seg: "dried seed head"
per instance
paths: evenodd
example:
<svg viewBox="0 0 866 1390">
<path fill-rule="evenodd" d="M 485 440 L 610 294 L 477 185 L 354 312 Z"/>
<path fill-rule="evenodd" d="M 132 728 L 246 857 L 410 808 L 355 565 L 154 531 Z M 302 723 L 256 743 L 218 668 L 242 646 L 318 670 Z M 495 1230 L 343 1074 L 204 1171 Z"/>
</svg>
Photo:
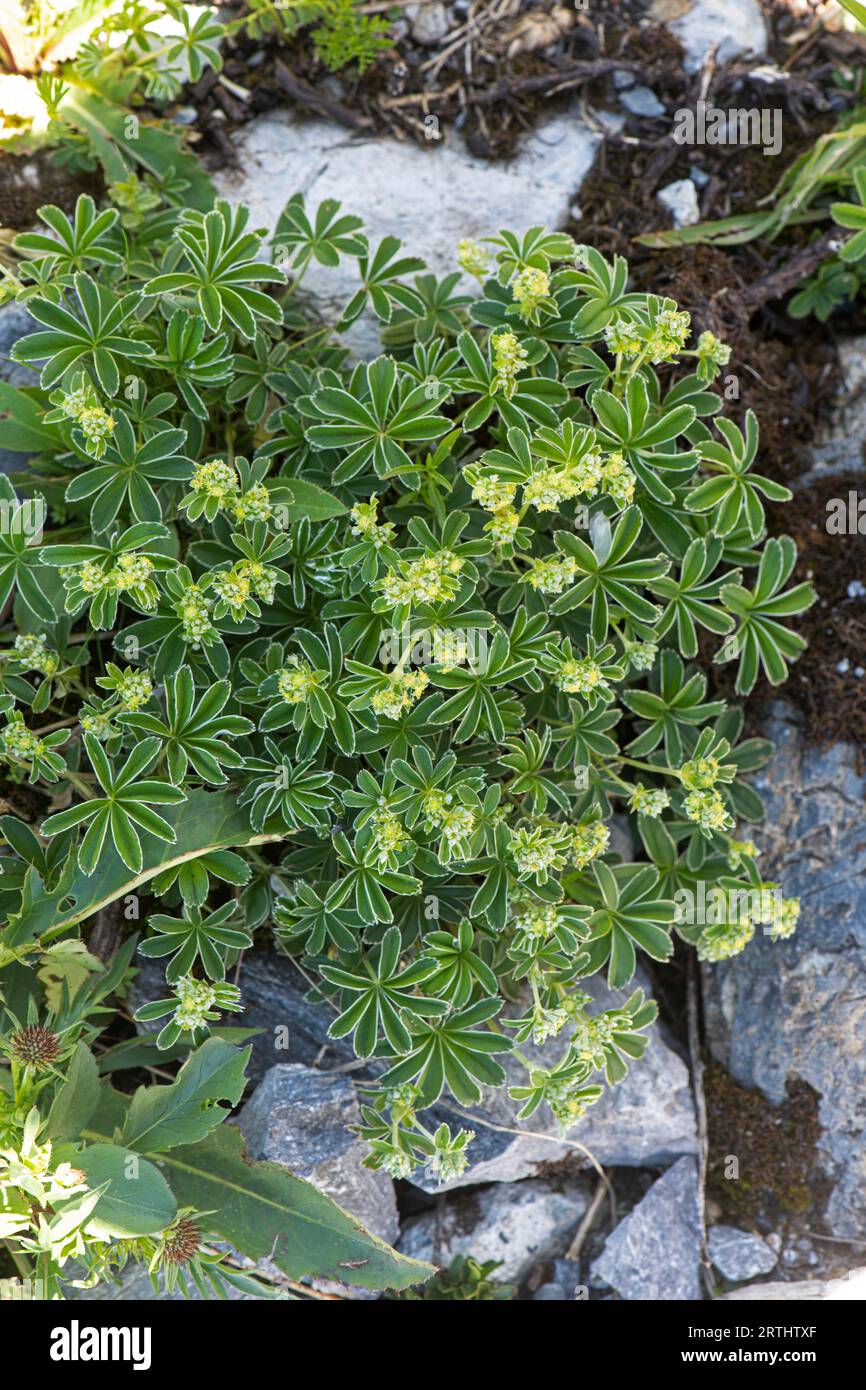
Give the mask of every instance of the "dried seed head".
<svg viewBox="0 0 866 1390">
<path fill-rule="evenodd" d="M 194 1222 L 187 1218 L 182 1218 L 165 1239 L 163 1250 L 164 1257 L 167 1262 L 179 1265 L 185 1263 L 194 1256 L 200 1246 L 200 1230 Z"/>
<path fill-rule="evenodd" d="M 38 1024 L 25 1027 L 14 1034 L 10 1041 L 11 1049 L 16 1060 L 28 1066 L 39 1068 L 47 1066 L 57 1059 L 60 1048 L 59 1036 L 45 1026 Z"/>
</svg>

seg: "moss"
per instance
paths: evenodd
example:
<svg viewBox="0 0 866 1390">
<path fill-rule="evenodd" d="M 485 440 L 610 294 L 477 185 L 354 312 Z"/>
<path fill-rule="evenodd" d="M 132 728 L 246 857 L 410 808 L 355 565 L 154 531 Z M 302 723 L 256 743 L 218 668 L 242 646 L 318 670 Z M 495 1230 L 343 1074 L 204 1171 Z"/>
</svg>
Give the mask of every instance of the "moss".
<svg viewBox="0 0 866 1390">
<path fill-rule="evenodd" d="M 787 1100 L 775 1109 L 759 1093 L 742 1088 L 720 1067 L 712 1063 L 704 1073 L 709 1137 L 708 1172 L 708 1193 L 718 1204 L 727 1218 L 762 1217 L 775 1223 L 787 1217 L 810 1215 L 811 1222 L 817 1222 L 830 1190 L 830 1182 L 821 1169 L 817 1144 L 821 1132 L 818 1116 L 818 1095 L 804 1082 L 789 1083 Z M 727 1175 L 730 1157 L 738 1161 L 737 1177 Z"/>
</svg>

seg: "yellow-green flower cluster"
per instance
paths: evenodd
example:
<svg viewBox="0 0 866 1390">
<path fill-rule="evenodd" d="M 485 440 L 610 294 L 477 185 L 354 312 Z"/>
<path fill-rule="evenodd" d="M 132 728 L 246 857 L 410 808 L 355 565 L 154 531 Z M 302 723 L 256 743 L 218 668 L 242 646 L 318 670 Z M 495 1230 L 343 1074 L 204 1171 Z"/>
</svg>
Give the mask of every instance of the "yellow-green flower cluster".
<svg viewBox="0 0 866 1390">
<path fill-rule="evenodd" d="M 696 790 L 689 793 L 684 800 L 684 809 L 687 817 L 698 824 L 704 833 L 718 832 L 728 829 L 734 824 L 733 818 L 728 814 L 721 793 L 716 789 L 711 790 Z"/>
<path fill-rule="evenodd" d="M 727 365 L 731 358 L 731 347 L 720 340 L 710 331 L 701 332 L 697 342 L 696 354 L 700 362 L 707 364 L 710 368 Z"/>
<path fill-rule="evenodd" d="M 793 935 L 796 930 L 801 912 L 801 905 L 799 899 L 792 897 L 782 899 L 777 905 L 770 925 L 769 934 L 772 940 L 784 940 Z"/>
<path fill-rule="evenodd" d="M 637 783 L 633 788 L 628 802 L 629 808 L 632 812 L 652 818 L 658 818 L 670 803 L 668 790 L 656 788 L 645 788 L 642 783 Z"/>
<path fill-rule="evenodd" d="M 373 694 L 370 705 L 376 714 L 389 719 L 396 720 L 420 698 L 429 683 L 429 679 L 425 671 L 404 672 L 396 671 L 389 677 L 388 682 Z"/>
<path fill-rule="evenodd" d="M 606 1050 L 612 1045 L 617 1028 L 622 1025 L 622 1017 L 617 1011 L 582 1018 L 577 1021 L 575 1029 L 570 1038 L 571 1048 L 577 1059 L 592 1066 L 593 1070 L 599 1070 L 604 1067 Z"/>
<path fill-rule="evenodd" d="M 591 821 L 584 825 L 574 827 L 571 832 L 569 849 L 572 860 L 576 867 L 581 870 L 593 860 L 605 852 L 609 846 L 610 830 L 600 821 Z"/>
<path fill-rule="evenodd" d="M 616 319 L 604 329 L 603 335 L 606 345 L 611 353 L 629 359 L 637 357 L 643 349 L 643 343 L 635 324 L 625 319 Z"/>
<path fill-rule="evenodd" d="M 87 453 L 98 459 L 104 455 L 108 441 L 116 425 L 114 417 L 100 405 L 86 407 L 76 419 L 83 436 Z"/>
<path fill-rule="evenodd" d="M 728 867 L 733 871 L 739 870 L 744 859 L 755 859 L 759 854 L 753 841 L 742 841 L 730 840 L 728 847 Z"/>
<path fill-rule="evenodd" d="M 455 800 L 452 793 L 435 789 L 425 794 L 423 801 L 423 811 L 428 827 L 438 830 L 441 834 L 445 845 L 452 851 L 457 850 L 472 833 L 476 823 L 476 817 L 472 809 Z"/>
<path fill-rule="evenodd" d="M 558 510 L 563 502 L 581 495 L 594 496 L 605 477 L 605 467 L 599 454 L 591 452 L 563 468 L 540 468 L 523 486 L 523 500 L 525 505 L 530 505 L 540 512 Z"/>
<path fill-rule="evenodd" d="M 634 497 L 636 479 L 634 473 L 625 462 L 621 453 L 612 453 L 601 466 L 601 481 L 604 489 L 620 507 L 630 505 Z"/>
<path fill-rule="evenodd" d="M 658 653 L 658 646 L 653 643 L 648 642 L 633 645 L 628 651 L 628 660 L 633 670 L 643 672 L 651 670 L 655 663 Z"/>
<path fill-rule="evenodd" d="M 379 868 L 385 868 L 400 851 L 412 843 L 411 838 L 395 815 L 386 809 L 376 814 L 373 823 L 373 840 L 378 853 Z"/>
<path fill-rule="evenodd" d="M 546 874 L 553 870 L 561 868 L 565 862 L 562 850 L 561 830 L 557 827 L 547 829 L 540 827 L 529 828 L 521 827 L 512 833 L 510 847 L 518 872 L 522 875 Z"/>
<path fill-rule="evenodd" d="M 378 585 L 388 603 L 393 606 L 410 606 L 432 603 L 453 598 L 457 591 L 457 579 L 463 567 L 463 560 L 451 551 L 444 550 L 433 554 L 426 554 L 415 560 L 401 563 L 400 573 L 390 568 Z"/>
<path fill-rule="evenodd" d="M 87 561 L 72 571 L 63 571 L 67 574 L 74 573 L 81 588 L 86 594 L 95 595 L 106 589 L 112 589 L 118 594 L 135 589 L 142 606 L 154 607 L 157 594 L 148 592 L 154 568 L 152 561 L 145 555 L 126 552 L 118 557 L 114 565 L 107 569 L 98 561 Z"/>
<path fill-rule="evenodd" d="M 392 522 L 379 522 L 377 496 L 374 492 L 367 503 L 358 502 L 351 509 L 350 513 L 352 534 L 369 541 L 377 550 L 394 542 L 395 528 Z"/>
<path fill-rule="evenodd" d="M 476 241 L 467 238 L 459 240 L 457 248 L 457 257 L 459 266 L 468 274 L 480 280 L 484 279 L 488 272 L 489 261 L 487 253 Z"/>
<path fill-rule="evenodd" d="M 435 627 L 430 630 L 432 663 L 441 667 L 445 672 L 450 671 L 463 664 L 469 660 L 469 644 L 453 630 Z"/>
<path fill-rule="evenodd" d="M 493 514 L 490 521 L 484 525 L 483 530 L 489 534 L 497 547 L 508 545 L 513 542 L 520 523 L 520 517 L 517 511 L 512 507 L 506 507 Z"/>
<path fill-rule="evenodd" d="M 216 1001 L 216 994 L 213 986 L 210 982 L 185 976 L 176 983 L 175 991 L 179 1001 L 173 1017 L 175 1023 L 185 1032 L 194 1031 L 207 1025 L 209 1015 Z"/>
<path fill-rule="evenodd" d="M 278 571 L 274 568 L 256 560 L 243 559 L 234 566 L 236 575 L 248 581 L 254 594 L 264 603 L 269 604 L 273 602 L 277 583 Z"/>
<path fill-rule="evenodd" d="M 82 730 L 93 734 L 98 740 L 102 741 L 112 735 L 114 731 L 110 713 L 103 711 L 87 711 L 80 714 L 79 721 Z"/>
<path fill-rule="evenodd" d="M 115 685 L 116 694 L 123 709 L 129 712 L 135 712 L 151 698 L 153 691 L 152 681 L 148 672 L 128 667 L 122 674 Z"/>
<path fill-rule="evenodd" d="M 472 489 L 472 498 L 484 509 L 492 512 L 496 512 L 512 505 L 516 492 L 516 484 L 510 481 L 502 479 L 494 473 L 480 478 L 474 485 Z"/>
<path fill-rule="evenodd" d="M 517 272 L 511 282 L 512 294 L 521 318 L 526 322 L 538 323 L 541 309 L 550 306 L 550 277 L 545 269 L 527 266 Z"/>
<path fill-rule="evenodd" d="M 514 927 L 516 931 L 524 936 L 531 942 L 548 939 L 556 930 L 559 924 L 559 916 L 555 906 L 551 905 L 537 905 L 529 908 L 518 915 L 514 920 Z"/>
<path fill-rule="evenodd" d="M 718 760 L 712 756 L 693 759 L 683 764 L 679 771 L 679 775 L 683 785 L 688 790 L 707 790 L 714 786 L 719 777 L 720 767 Z"/>
<path fill-rule="evenodd" d="M 492 335 L 491 342 L 493 353 L 493 363 L 494 377 L 492 388 L 493 393 L 499 392 L 508 398 L 514 395 L 517 388 L 517 377 L 526 365 L 528 354 L 513 332 L 507 330 Z"/>
<path fill-rule="evenodd" d="M 227 606 L 234 621 L 241 621 L 245 614 L 247 604 L 251 597 L 251 582 L 247 574 L 242 571 L 241 566 L 237 565 L 233 569 L 217 572 L 213 577 L 211 587 L 220 600 Z"/>
<path fill-rule="evenodd" d="M 104 456 L 108 442 L 116 425 L 116 420 L 101 404 L 90 383 L 80 385 L 66 394 L 60 402 L 60 408 L 67 417 L 75 421 L 83 435 L 85 451 L 93 458 L 99 459 Z"/>
<path fill-rule="evenodd" d="M 577 564 L 572 557 L 548 557 L 532 559 L 531 569 L 525 574 L 525 580 L 532 588 L 541 593 L 552 595 L 560 594 L 573 583 L 577 573 Z"/>
<path fill-rule="evenodd" d="M 240 488 L 237 472 L 231 464 L 215 459 L 198 466 L 195 470 L 190 483 L 192 491 L 217 501 L 220 507 L 236 504 Z"/>
<path fill-rule="evenodd" d="M 689 312 L 670 309 L 661 311 L 655 319 L 647 345 L 648 353 L 652 362 L 657 365 L 672 360 L 682 349 L 689 336 L 691 319 Z"/>
<path fill-rule="evenodd" d="M 698 959 L 710 962 L 718 962 L 732 957 L 742 952 L 755 936 L 755 927 L 748 914 L 744 913 L 737 921 L 717 924 L 707 927 L 701 935 L 697 944 Z"/>
<path fill-rule="evenodd" d="M 320 685 L 320 677 L 309 665 L 292 655 L 289 659 L 289 665 L 280 672 L 278 683 L 279 694 L 285 702 L 291 704 L 306 703 L 312 691 Z"/>
<path fill-rule="evenodd" d="M 195 648 L 205 639 L 216 631 L 210 619 L 212 604 L 198 585 L 193 584 L 186 587 L 181 599 L 175 605 L 175 611 L 181 622 L 181 633 L 184 639 Z"/>
<path fill-rule="evenodd" d="M 582 1118 L 592 1101 L 591 1099 L 580 1094 L 580 1089 L 572 1082 L 565 1081 L 546 1085 L 544 1093 L 544 1098 L 556 1120 L 560 1130 L 564 1132 Z"/>
<path fill-rule="evenodd" d="M 231 504 L 231 509 L 237 521 L 268 521 L 273 513 L 273 506 L 267 488 L 262 484 L 257 484 L 235 499 Z"/>
<path fill-rule="evenodd" d="M 557 1036 L 568 1021 L 568 1014 L 564 1008 L 545 1008 L 540 1004 L 536 1004 L 533 1011 L 531 1036 L 534 1044 L 543 1045 L 549 1038 Z"/>
<path fill-rule="evenodd" d="M 554 676 L 555 684 L 566 693 L 588 695 L 604 683 L 604 675 L 599 665 L 590 658 L 570 658 L 562 661 L 559 671 Z"/>
<path fill-rule="evenodd" d="M 26 761 L 31 761 L 42 754 L 45 746 L 42 740 L 25 725 L 22 713 L 16 711 L 9 717 L 9 721 L 0 735 L 4 752 L 9 756 Z"/>
<path fill-rule="evenodd" d="M 17 659 L 29 670 L 34 670 L 49 678 L 55 674 L 59 666 L 59 659 L 57 655 L 47 649 L 46 637 L 20 633 L 15 637 L 14 649 Z"/>
</svg>

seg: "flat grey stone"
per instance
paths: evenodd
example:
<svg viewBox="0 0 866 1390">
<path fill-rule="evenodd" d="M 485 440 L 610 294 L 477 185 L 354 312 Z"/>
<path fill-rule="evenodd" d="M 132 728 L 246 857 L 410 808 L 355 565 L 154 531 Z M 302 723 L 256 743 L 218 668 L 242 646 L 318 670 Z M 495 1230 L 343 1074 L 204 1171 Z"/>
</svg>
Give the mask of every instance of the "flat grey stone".
<svg viewBox="0 0 866 1390">
<path fill-rule="evenodd" d="M 447 37 L 451 23 L 448 8 L 439 0 L 422 0 L 422 3 L 407 6 L 403 13 L 409 21 L 412 35 L 416 42 L 426 46 L 437 46 Z"/>
<path fill-rule="evenodd" d="M 736 1282 L 742 1282 L 771 1271 L 777 1263 L 778 1256 L 761 1237 L 728 1225 L 716 1225 L 709 1230 L 707 1240 L 708 1252 L 716 1268 L 726 1279 Z"/>
<path fill-rule="evenodd" d="M 503 1282 L 521 1283 L 538 1263 L 564 1252 L 590 1201 L 588 1184 L 569 1184 L 560 1192 L 543 1181 L 531 1180 L 507 1187 L 497 1186 L 451 1197 L 406 1225 L 398 1247 L 403 1253 L 446 1269 L 455 1255 L 470 1255 L 480 1261 L 495 1260 L 503 1262 L 493 1277 Z"/>
<path fill-rule="evenodd" d="M 724 63 L 745 54 L 760 56 L 766 54 L 768 41 L 767 27 L 759 0 L 690 0 L 684 0 L 655 0 L 651 10 L 652 16 L 667 23 L 672 32 L 680 39 L 684 49 L 684 67 L 689 74 L 701 68 L 710 49 L 717 45 L 717 62 Z"/>
<path fill-rule="evenodd" d="M 691 179 L 682 179 L 673 182 L 660 189 L 657 195 L 658 200 L 670 214 L 675 228 L 681 228 L 694 225 L 701 219 L 696 186 Z"/>
<path fill-rule="evenodd" d="M 795 936 L 776 943 L 760 931 L 742 956 L 704 970 L 705 1015 L 711 1052 L 742 1086 L 760 1090 L 773 1105 L 784 1101 L 787 1081 L 799 1077 L 819 1092 L 820 1148 L 835 1185 L 826 1213 L 833 1235 L 861 1238 L 866 1227 L 866 837 L 863 832 L 866 779 L 857 772 L 857 749 L 840 743 L 822 751 L 803 743 L 800 715 L 780 701 L 764 730 L 776 744 L 775 755 L 754 781 L 766 804 L 766 819 L 755 839 L 763 853 L 759 862 L 763 879 L 780 883 L 785 896 L 800 896 L 803 911 Z"/>
<path fill-rule="evenodd" d="M 354 1085 L 346 1075 L 316 1071 L 301 1064 L 279 1064 L 271 1068 L 241 1112 L 237 1121 L 252 1157 L 278 1162 L 312 1183 L 391 1245 L 400 1233 L 392 1180 L 385 1173 L 361 1166 L 368 1146 L 348 1129 L 361 1120 Z"/>
<path fill-rule="evenodd" d="M 720 1301 L 866 1301 L 866 1267 L 860 1267 L 841 1277 L 824 1281 L 812 1280 L 789 1282 L 773 1282 L 744 1286 L 721 1296 Z"/>
<path fill-rule="evenodd" d="M 608 1237 L 603 1252 L 593 1265 L 593 1275 L 610 1286 L 626 1301 L 696 1301 L 702 1298 L 699 1276 L 701 1245 L 697 1164 L 693 1158 L 684 1157 L 671 1167 L 649 1190 L 639 1203 Z"/>
<path fill-rule="evenodd" d="M 555 1161 L 575 1152 L 575 1143 L 588 1151 L 604 1166 L 661 1166 L 681 1156 L 697 1152 L 694 1106 L 687 1067 L 669 1043 L 664 1027 L 657 1023 L 648 1032 L 649 1043 L 642 1059 L 632 1064 L 625 1080 L 610 1088 L 563 1139 L 548 1108 L 543 1105 L 524 1123 L 516 1119 L 520 1106 L 508 1098 L 505 1087 L 489 1090 L 481 1104 L 460 1117 L 443 1104 L 435 1109 L 435 1119 L 476 1131 L 468 1151 L 470 1167 L 446 1188 L 485 1182 L 510 1182 L 533 1175 L 540 1163 Z M 599 1010 L 620 1006 L 636 986 L 643 986 L 651 996 L 649 981 L 640 967 L 628 990 L 611 991 L 599 975 L 580 984 L 593 995 Z M 520 1050 L 540 1066 L 551 1067 L 566 1049 L 562 1038 L 550 1040 L 540 1048 L 525 1043 Z M 525 1082 L 526 1071 L 518 1060 L 506 1055 L 502 1060 L 511 1086 Z M 441 1191 L 436 1182 L 417 1172 L 410 1180 L 429 1191 Z M 533 1131 L 514 1134 L 504 1130 Z"/>
<path fill-rule="evenodd" d="M 457 244 L 461 239 L 486 237 L 506 226 L 520 233 L 533 225 L 562 226 L 568 216 L 569 204 L 592 165 L 600 137 L 572 109 L 539 125 L 508 164 L 487 162 L 470 154 L 458 135 L 443 126 L 432 126 L 428 150 L 388 137 L 358 137 L 335 128 L 329 121 L 299 119 L 282 110 L 250 122 L 237 136 L 238 169 L 222 171 L 215 177 L 219 193 L 233 201 L 250 204 L 253 224 L 272 230 L 289 196 L 300 190 L 312 208 L 327 197 L 341 201 L 344 212 L 360 216 L 373 246 L 388 234 L 402 239 L 406 254 L 421 256 L 438 276 L 457 269 Z M 356 261 L 346 257 L 333 271 L 311 263 L 303 282 L 326 321 L 333 321 L 359 285 Z M 373 356 L 380 351 L 378 324 L 363 319 L 345 338 L 360 356 Z M 475 291 L 475 281 L 464 277 L 464 291 Z"/>
<path fill-rule="evenodd" d="M 619 101 L 622 106 L 632 114 L 646 118 L 653 118 L 666 114 L 666 108 L 651 89 L 644 85 L 636 85 L 620 92 Z"/>
</svg>

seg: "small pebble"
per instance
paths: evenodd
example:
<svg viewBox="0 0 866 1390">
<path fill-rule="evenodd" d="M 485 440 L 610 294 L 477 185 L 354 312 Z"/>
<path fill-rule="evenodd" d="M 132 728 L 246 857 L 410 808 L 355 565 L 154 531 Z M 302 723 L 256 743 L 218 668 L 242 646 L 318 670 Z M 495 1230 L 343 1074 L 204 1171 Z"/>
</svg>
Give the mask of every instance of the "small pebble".
<svg viewBox="0 0 866 1390">
<path fill-rule="evenodd" d="M 850 668 L 850 661 L 846 658 L 844 658 L 838 662 L 835 669 L 838 674 L 846 674 Z"/>
<path fill-rule="evenodd" d="M 859 580 L 852 580 L 847 587 L 847 593 L 848 597 L 853 599 L 866 597 L 866 586 Z"/>
</svg>

